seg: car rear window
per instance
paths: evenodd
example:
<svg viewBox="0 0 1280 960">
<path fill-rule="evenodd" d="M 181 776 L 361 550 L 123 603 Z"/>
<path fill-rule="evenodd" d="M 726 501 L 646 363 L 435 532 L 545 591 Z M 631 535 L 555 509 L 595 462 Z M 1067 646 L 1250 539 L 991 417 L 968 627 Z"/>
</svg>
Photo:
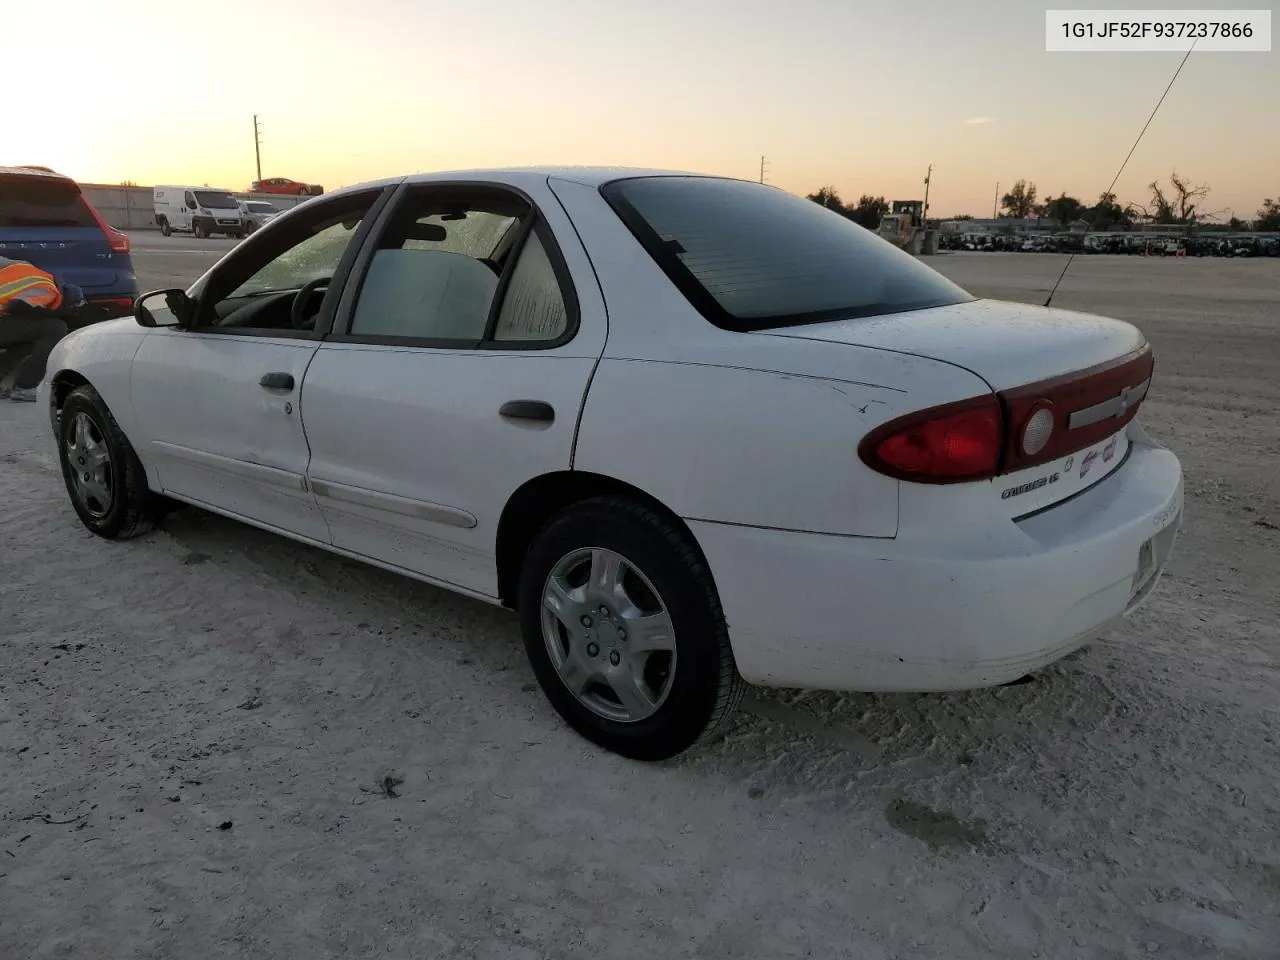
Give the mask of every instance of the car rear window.
<svg viewBox="0 0 1280 960">
<path fill-rule="evenodd" d="M 91 212 L 82 201 L 78 188 L 74 185 L 34 176 L 30 177 L 0 177 L 0 227 L 96 227 L 97 223 Z"/>
<path fill-rule="evenodd" d="M 869 317 L 970 301 L 974 297 L 907 253 L 841 215 L 772 186 L 720 178 L 691 176 L 655 176 L 617 180 L 603 186 L 602 194 L 666 274 L 705 317 L 722 328 L 745 331 L 835 319 Z"/>
</svg>

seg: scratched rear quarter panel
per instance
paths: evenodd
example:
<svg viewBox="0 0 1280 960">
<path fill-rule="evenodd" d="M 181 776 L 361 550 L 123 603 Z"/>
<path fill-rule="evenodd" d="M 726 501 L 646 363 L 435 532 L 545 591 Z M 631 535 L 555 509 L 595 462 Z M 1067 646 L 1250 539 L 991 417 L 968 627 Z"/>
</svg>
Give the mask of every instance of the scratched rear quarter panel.
<svg viewBox="0 0 1280 960">
<path fill-rule="evenodd" d="M 695 359 L 701 351 L 690 348 L 687 360 L 603 358 L 587 395 L 575 453 L 575 468 L 615 477 L 650 493 L 683 518 L 809 532 L 887 538 L 897 535 L 899 482 L 870 470 L 857 456 L 858 443 L 873 427 L 910 411 L 984 393 L 985 384 L 969 372 L 942 362 L 857 348 L 825 348 L 810 341 L 792 341 L 763 355 L 733 363 L 731 344 L 722 344 L 718 364 Z M 727 338 L 757 339 L 751 334 L 722 334 Z"/>
<path fill-rule="evenodd" d="M 623 480 L 652 495 L 682 518 L 801 531 L 888 538 L 897 533 L 899 482 L 871 471 L 858 457 L 857 445 L 869 430 L 897 416 L 937 404 L 991 393 L 987 382 L 955 364 L 875 347 L 721 330 L 702 317 L 647 254 L 593 186 L 554 178 L 551 184 L 589 255 L 594 276 L 574 280 L 599 283 L 607 311 L 609 337 L 583 407 L 573 467 Z"/>
</svg>

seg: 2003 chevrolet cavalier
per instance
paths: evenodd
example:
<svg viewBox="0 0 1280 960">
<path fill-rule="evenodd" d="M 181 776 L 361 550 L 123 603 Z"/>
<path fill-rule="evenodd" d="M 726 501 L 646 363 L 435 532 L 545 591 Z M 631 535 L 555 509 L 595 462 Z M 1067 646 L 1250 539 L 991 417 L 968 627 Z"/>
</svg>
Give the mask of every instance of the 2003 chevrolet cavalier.
<svg viewBox="0 0 1280 960">
<path fill-rule="evenodd" d="M 72 505 L 90 531 L 114 539 L 146 531 L 164 505 L 179 500 L 518 611 L 529 659 L 544 692 L 565 720 L 586 737 L 631 758 L 667 758 L 722 729 L 748 683 L 830 689 L 934 691 L 1001 684 L 1058 659 L 1096 635 L 1148 596 L 1168 558 L 1182 518 L 1181 465 L 1134 420 L 1151 381 L 1154 359 L 1144 335 L 1126 323 L 1065 311 L 981 300 L 844 218 L 772 187 L 722 178 L 648 171 L 563 168 L 422 175 L 345 189 L 293 209 L 238 246 L 188 289 L 141 296 L 135 316 L 77 331 L 55 349 L 42 389 Z"/>
</svg>

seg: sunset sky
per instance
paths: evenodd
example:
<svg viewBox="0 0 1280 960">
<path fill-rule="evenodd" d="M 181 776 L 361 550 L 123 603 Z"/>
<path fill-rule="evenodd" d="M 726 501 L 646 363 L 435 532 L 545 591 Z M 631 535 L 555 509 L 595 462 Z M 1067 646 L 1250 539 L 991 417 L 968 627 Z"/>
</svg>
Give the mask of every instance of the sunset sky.
<svg viewBox="0 0 1280 960">
<path fill-rule="evenodd" d="M 22 85 L 23 121 L 0 132 L 0 163 L 47 164 L 84 182 L 197 183 L 243 190 L 254 176 L 252 114 L 261 115 L 263 174 L 338 185 L 422 170 L 543 163 L 643 165 L 756 178 L 763 153 L 769 182 L 801 194 L 831 184 L 849 201 L 867 192 L 893 199 L 919 198 L 927 165 L 935 164 L 930 213 L 990 216 L 997 180 L 1003 193 L 1018 177 L 1037 183 L 1041 197 L 1064 190 L 1091 202 L 1109 183 L 1181 57 L 1176 53 L 1045 53 L 1044 4 L 1007 0 L 872 3 L 866 0 L 497 0 L 220 0 L 10 0 L 3 15 L 6 35 L 42 34 L 44 43 L 5 44 L 5 75 Z M 1213 188 L 1203 209 L 1251 217 L 1265 196 L 1280 197 L 1280 54 L 1194 52 L 1116 189 L 1122 202 L 1147 199 L 1146 183 L 1173 170 Z M 1199 2 L 1197 8 L 1263 7 L 1267 4 Z"/>
</svg>

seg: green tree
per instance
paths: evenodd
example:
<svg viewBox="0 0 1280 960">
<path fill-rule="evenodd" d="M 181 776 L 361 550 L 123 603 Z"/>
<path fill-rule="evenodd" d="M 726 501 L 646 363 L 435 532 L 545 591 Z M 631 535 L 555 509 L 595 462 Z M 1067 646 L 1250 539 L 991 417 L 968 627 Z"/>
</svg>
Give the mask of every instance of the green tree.
<svg viewBox="0 0 1280 960">
<path fill-rule="evenodd" d="M 870 230 L 877 229 L 883 217 L 889 210 L 889 205 L 883 196 L 875 197 L 868 195 L 862 195 L 856 206 L 846 211 L 846 215 L 853 221 Z"/>
<path fill-rule="evenodd" d="M 833 211 L 848 216 L 848 211 L 835 188 L 831 186 L 824 186 L 814 193 L 807 195 L 807 199 Z"/>
<path fill-rule="evenodd" d="M 1086 218 L 1090 221 L 1092 230 L 1103 231 L 1119 226 L 1131 226 L 1131 216 L 1117 201 L 1115 193 L 1103 192 L 1099 197 L 1095 206 L 1084 212 Z"/>
<path fill-rule="evenodd" d="M 1260 231 L 1280 231 L 1280 202 L 1272 198 L 1266 198 L 1258 211 L 1254 224 L 1254 229 Z"/>
<path fill-rule="evenodd" d="M 1034 183 L 1028 184 L 1027 180 L 1018 180 L 1010 191 L 1001 198 L 1001 208 L 1008 212 L 1004 215 L 1014 218 L 1025 218 L 1031 215 L 1034 209 L 1037 195 L 1037 189 Z"/>
<path fill-rule="evenodd" d="M 1064 226 L 1079 218 L 1084 211 L 1084 205 L 1076 198 L 1063 194 L 1056 198 L 1051 196 L 1045 201 L 1044 208 L 1047 215 Z"/>
</svg>

